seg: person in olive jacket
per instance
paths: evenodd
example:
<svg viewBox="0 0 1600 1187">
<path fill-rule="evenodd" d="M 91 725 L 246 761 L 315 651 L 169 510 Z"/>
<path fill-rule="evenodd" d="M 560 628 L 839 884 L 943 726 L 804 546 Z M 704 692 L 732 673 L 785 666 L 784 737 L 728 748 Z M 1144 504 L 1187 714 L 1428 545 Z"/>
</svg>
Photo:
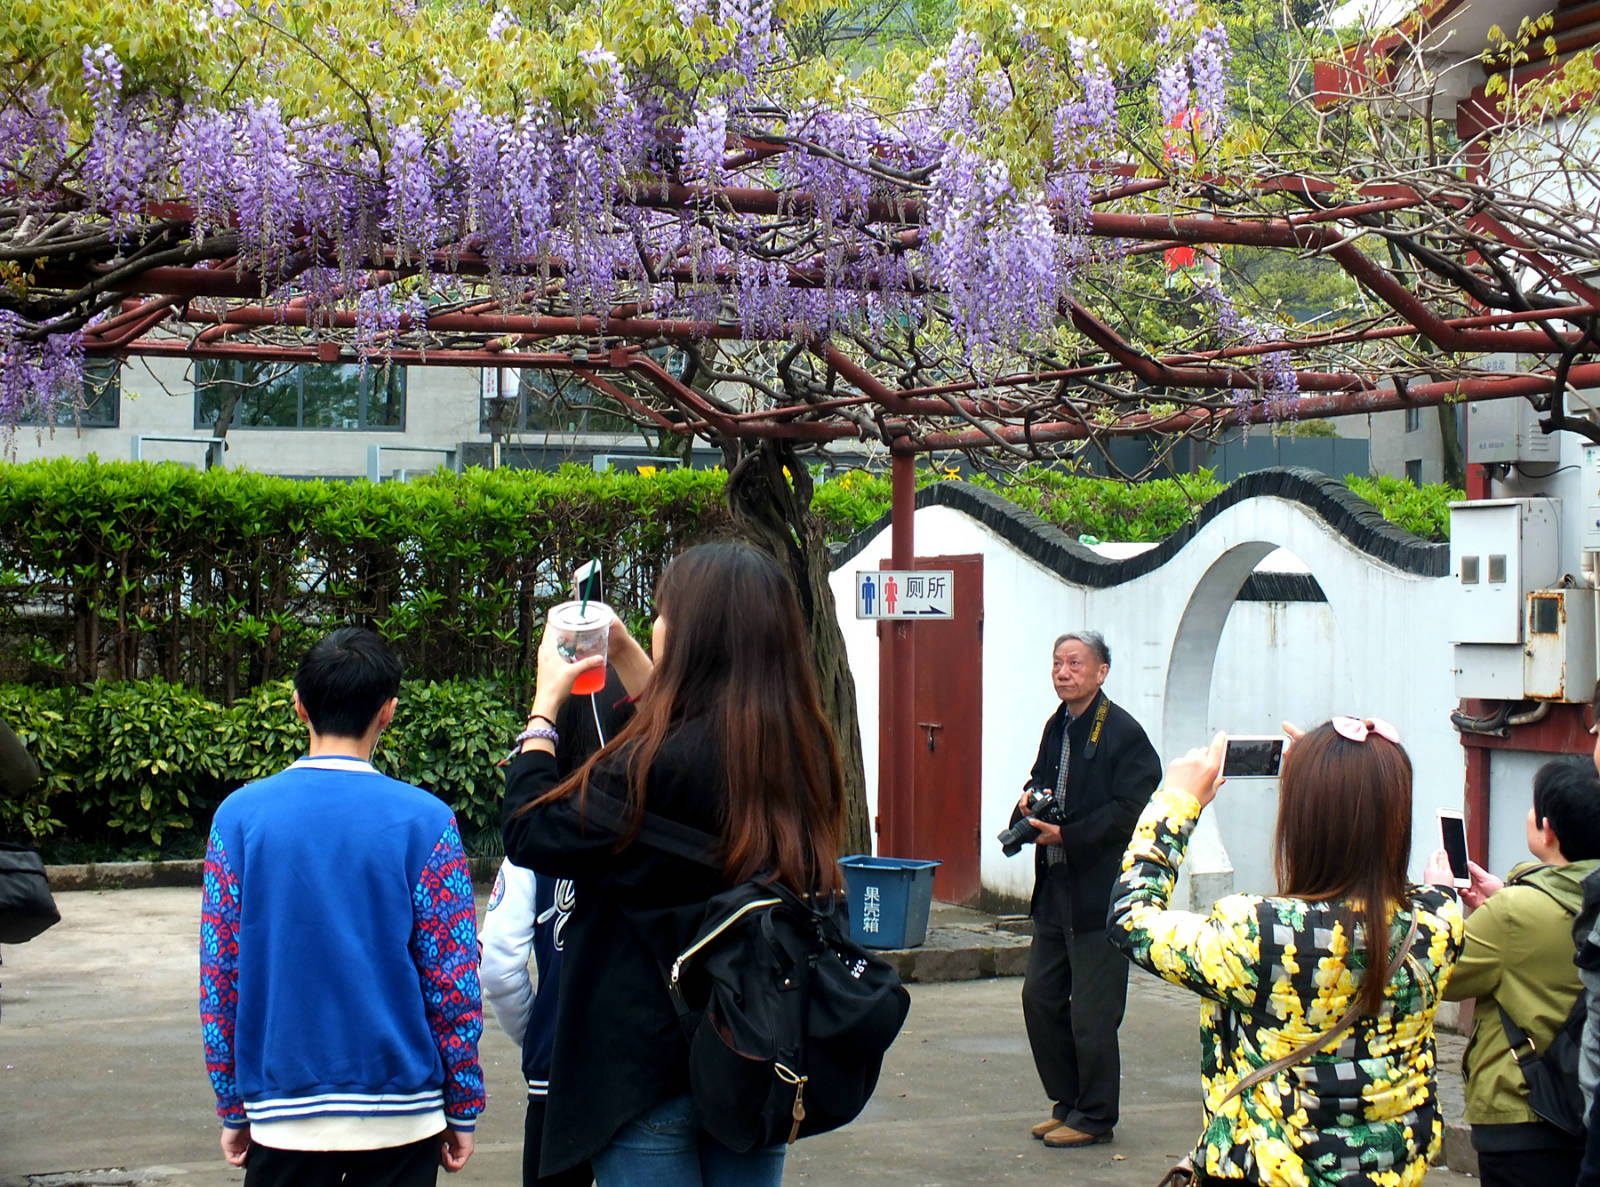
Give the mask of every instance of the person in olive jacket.
<svg viewBox="0 0 1600 1187">
<path fill-rule="evenodd" d="M 1485 1186 L 1529 1184 L 1547 1187 L 1575 1182 L 1584 1142 L 1541 1119 L 1530 1107 L 1526 1080 L 1514 1057 L 1501 1010 L 1543 1051 L 1564 1023 L 1583 987 L 1573 960 L 1572 921 L 1583 899 L 1583 878 L 1600 864 L 1600 781 L 1592 762 L 1564 757 L 1547 763 L 1536 772 L 1526 827 L 1528 847 L 1536 861 L 1518 864 L 1504 882 L 1470 863 L 1471 885 L 1462 896 L 1475 909 L 1466 922 L 1464 948 L 1443 995 L 1449 1000 L 1476 999 L 1471 1035 L 1464 1059 L 1466 1082 L 1465 1113 Z M 1428 868 L 1447 864 L 1441 849 Z"/>
<path fill-rule="evenodd" d="M 1052 683 L 1062 703 L 1047 721 L 1030 778 L 1012 821 L 1031 815 L 1037 836 L 1035 887 L 1030 908 L 1035 928 L 1022 994 L 1025 1023 L 1035 1064 L 1052 1106 L 1050 1117 L 1032 1127 L 1032 1135 L 1054 1148 L 1089 1146 L 1111 1140 L 1119 1109 L 1120 1059 L 1117 1032 L 1125 1011 L 1129 961 L 1107 940 L 1106 923 L 1111 891 L 1133 829 L 1162 776 L 1159 758 L 1138 721 L 1107 698 L 1101 688 L 1110 671 L 1110 652 L 1099 633 L 1082 631 L 1061 635 L 1052 648 Z M 1029 809 L 1029 792 L 1051 792 L 1061 808 L 1061 825 L 1038 819 Z"/>
</svg>

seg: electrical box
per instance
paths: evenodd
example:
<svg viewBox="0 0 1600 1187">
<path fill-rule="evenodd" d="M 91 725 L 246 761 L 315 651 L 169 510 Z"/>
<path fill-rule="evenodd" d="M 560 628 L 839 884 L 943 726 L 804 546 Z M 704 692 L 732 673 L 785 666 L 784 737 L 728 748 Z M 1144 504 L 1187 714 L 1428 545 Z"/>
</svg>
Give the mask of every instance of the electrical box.
<svg viewBox="0 0 1600 1187">
<path fill-rule="evenodd" d="M 1585 552 L 1600 552 L 1600 445 L 1588 444 L 1583 447 L 1580 471 L 1580 487 L 1579 548 Z"/>
<path fill-rule="evenodd" d="M 1459 698 L 1516 701 L 1526 697 L 1524 682 L 1526 657 L 1522 646 L 1514 645 L 1461 644 L 1454 647 L 1455 692 Z"/>
<path fill-rule="evenodd" d="M 1520 644 L 1524 641 L 1525 598 L 1530 591 L 1555 587 L 1560 577 L 1559 535 L 1560 499 L 1536 498 L 1469 501 L 1451 504 L 1451 575 L 1455 582 L 1449 610 L 1454 642 L 1466 644 Z"/>
<path fill-rule="evenodd" d="M 1596 593 L 1591 589 L 1574 587 L 1533 591 L 1527 596 L 1524 696 L 1561 702 L 1588 702 L 1593 692 L 1597 674 L 1595 604 Z"/>
<path fill-rule="evenodd" d="M 1539 424 L 1540 415 L 1530 402 L 1523 398 L 1504 398 L 1499 400 L 1470 402 L 1467 406 L 1467 432 L 1466 461 L 1475 464 L 1554 463 L 1559 460 L 1559 433 L 1544 433 Z"/>
</svg>

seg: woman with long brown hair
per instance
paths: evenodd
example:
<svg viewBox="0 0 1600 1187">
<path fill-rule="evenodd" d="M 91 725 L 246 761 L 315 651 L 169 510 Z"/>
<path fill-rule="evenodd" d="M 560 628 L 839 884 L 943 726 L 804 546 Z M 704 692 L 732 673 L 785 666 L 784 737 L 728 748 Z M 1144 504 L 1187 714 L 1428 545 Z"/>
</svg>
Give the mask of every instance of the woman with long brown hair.
<svg viewBox="0 0 1600 1187">
<path fill-rule="evenodd" d="M 591 1157 L 600 1186 L 774 1184 L 781 1181 L 784 1147 L 735 1154 L 701 1130 L 688 1094 L 687 1051 L 661 971 L 692 938 L 700 907 L 721 891 L 749 878 L 769 878 L 801 893 L 837 891 L 841 882 L 836 862 L 843 825 L 843 779 L 837 748 L 823 713 L 795 592 L 772 558 L 747 545 L 725 541 L 691 548 L 670 564 L 659 582 L 650 660 L 619 625 L 612 628 L 612 660 L 631 687 L 641 683 L 634 717 L 614 739 L 564 782 L 556 775 L 554 719 L 577 677 L 600 659 L 563 663 L 548 629 L 540 649 L 537 682 L 526 737 L 508 769 L 503 822 L 507 857 L 542 874 L 575 880 L 575 907 L 567 922 L 543 1154 L 546 1175 Z M 647 826 L 687 826 L 718 839 L 720 869 L 695 862 L 649 845 Z"/>
<path fill-rule="evenodd" d="M 1296 738 L 1282 763 L 1275 845 L 1276 896 L 1235 895 L 1219 900 L 1206 915 L 1168 907 L 1187 843 L 1201 812 L 1221 787 L 1225 737 L 1172 763 L 1130 840 L 1108 920 L 1108 935 L 1135 963 L 1201 996 L 1203 1132 L 1192 1156 L 1196 1181 L 1330 1186 L 1360 1182 L 1396 1187 L 1420 1183 L 1444 1135 L 1435 1075 L 1434 1017 L 1444 983 L 1463 945 L 1463 916 L 1451 888 L 1411 886 L 1405 874 L 1411 851 L 1412 767 L 1393 727 L 1380 720 L 1338 717 Z"/>
</svg>

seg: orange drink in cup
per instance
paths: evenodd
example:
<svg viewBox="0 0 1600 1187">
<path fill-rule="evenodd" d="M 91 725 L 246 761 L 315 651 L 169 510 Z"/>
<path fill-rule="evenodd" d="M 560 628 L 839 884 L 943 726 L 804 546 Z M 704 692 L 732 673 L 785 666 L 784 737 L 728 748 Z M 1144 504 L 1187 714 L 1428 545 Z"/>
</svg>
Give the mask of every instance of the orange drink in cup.
<svg viewBox="0 0 1600 1187">
<path fill-rule="evenodd" d="M 554 606 L 550 618 L 550 628 L 556 632 L 557 653 L 568 663 L 598 655 L 603 658 L 607 657 L 609 632 L 614 613 L 608 605 L 594 601 L 587 602 L 569 601 Z M 580 675 L 574 684 L 572 691 L 574 695 L 589 695 L 600 691 L 605 685 L 605 665 L 601 664 Z"/>
</svg>

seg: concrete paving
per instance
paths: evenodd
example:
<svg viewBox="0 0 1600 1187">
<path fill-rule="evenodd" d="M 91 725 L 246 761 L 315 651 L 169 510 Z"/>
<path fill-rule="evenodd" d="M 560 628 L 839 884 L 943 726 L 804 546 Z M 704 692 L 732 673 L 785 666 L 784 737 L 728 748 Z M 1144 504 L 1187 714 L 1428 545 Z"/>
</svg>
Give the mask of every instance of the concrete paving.
<svg viewBox="0 0 1600 1187">
<path fill-rule="evenodd" d="M 211 1095 L 203 1067 L 195 1008 L 199 891 L 191 886 L 59 893 L 63 922 L 27 946 L 5 948 L 0 991 L 0 1187 L 221 1187 L 244 1178 L 221 1161 Z M 1026 1135 L 1046 1107 L 1028 1053 L 1015 977 L 913 984 L 911 1018 L 886 1063 L 879 1091 L 864 1116 L 842 1131 L 800 1142 L 791 1152 L 786 1181 L 827 1185 L 1082 1184 L 1151 1187 L 1198 1129 L 1197 1007 L 1191 996 L 1136 972 L 1123 1033 L 1124 1112 L 1115 1142 L 1083 1150 L 1049 1151 Z M 490 1095 L 476 1155 L 456 1182 L 518 1183 L 522 1113 L 516 1047 L 490 1022 L 481 1049 Z M 940 912 L 929 939 L 945 927 L 987 929 L 984 919 Z M 1442 1168 L 1428 1178 L 1443 1187 L 1472 1181 Z M 1446 1105 L 1459 1111 L 1459 1085 L 1446 1076 Z M 1440 1065 L 1453 1066 L 1460 1040 L 1451 1038 Z"/>
</svg>

